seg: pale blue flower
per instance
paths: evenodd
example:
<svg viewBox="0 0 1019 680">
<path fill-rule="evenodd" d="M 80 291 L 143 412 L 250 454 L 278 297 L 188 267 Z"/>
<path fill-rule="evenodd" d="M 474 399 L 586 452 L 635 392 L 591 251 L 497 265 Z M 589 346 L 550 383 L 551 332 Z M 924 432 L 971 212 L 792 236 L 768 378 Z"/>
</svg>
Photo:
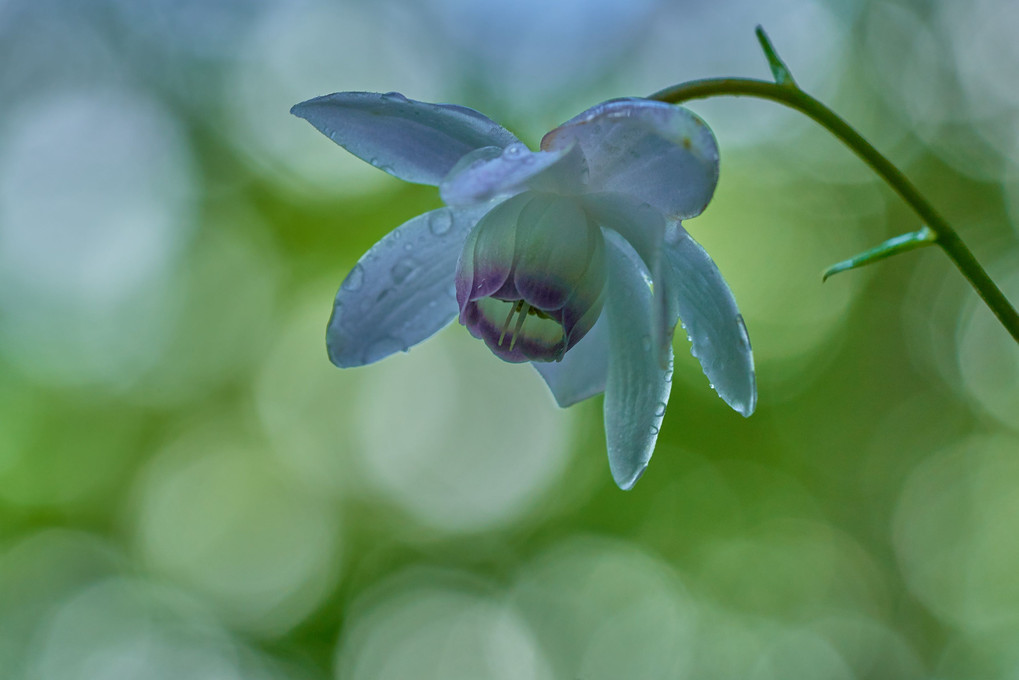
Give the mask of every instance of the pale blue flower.
<svg viewBox="0 0 1019 680">
<path fill-rule="evenodd" d="M 681 226 L 680 220 L 698 215 L 710 200 L 718 178 L 718 150 L 712 132 L 687 109 L 650 100 L 624 99 L 602 103 L 546 134 L 537 153 L 529 150 L 515 136 L 480 113 L 464 107 L 414 101 L 397 94 L 347 92 L 322 96 L 297 105 L 291 110 L 356 156 L 405 181 L 438 186 L 446 207 L 413 218 L 387 235 L 361 258 L 340 287 L 327 334 L 329 357 L 340 367 L 365 365 L 421 342 L 456 318 L 505 361 L 531 361 L 563 408 L 604 391 L 604 415 L 610 466 L 617 485 L 628 490 L 644 472 L 653 451 L 671 390 L 673 329 L 680 317 L 704 371 L 717 393 L 744 417 L 753 412 L 757 393 L 748 334 L 732 295 L 712 260 Z"/>
</svg>

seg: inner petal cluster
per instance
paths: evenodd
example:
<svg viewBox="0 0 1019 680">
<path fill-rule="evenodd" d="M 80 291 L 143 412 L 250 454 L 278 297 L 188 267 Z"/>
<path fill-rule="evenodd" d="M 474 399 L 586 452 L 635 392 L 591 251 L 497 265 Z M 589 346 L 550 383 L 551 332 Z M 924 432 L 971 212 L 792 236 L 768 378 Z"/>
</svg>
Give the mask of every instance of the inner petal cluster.
<svg viewBox="0 0 1019 680">
<path fill-rule="evenodd" d="M 605 244 L 600 228 L 587 214 L 576 199 L 556 194 L 524 192 L 495 207 L 480 221 L 466 241 L 457 270 L 456 287 L 461 321 L 475 337 L 482 339 L 495 354 L 508 361 L 557 361 L 589 331 L 600 314 L 605 280 Z"/>
</svg>

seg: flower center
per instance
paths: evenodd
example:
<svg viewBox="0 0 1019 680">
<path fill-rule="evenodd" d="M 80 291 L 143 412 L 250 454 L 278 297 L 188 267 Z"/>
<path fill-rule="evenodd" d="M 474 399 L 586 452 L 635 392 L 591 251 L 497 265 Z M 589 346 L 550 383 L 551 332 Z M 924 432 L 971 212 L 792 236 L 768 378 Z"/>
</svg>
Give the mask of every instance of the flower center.
<svg viewBox="0 0 1019 680">
<path fill-rule="evenodd" d="M 497 343 L 497 347 L 503 347 L 512 317 L 517 314 L 517 320 L 513 329 L 509 336 L 509 343 L 508 350 L 513 351 L 517 340 L 521 335 L 525 321 L 530 316 L 542 321 L 549 321 L 559 327 L 559 322 L 541 310 L 532 306 L 522 299 L 511 304 L 502 326 L 500 335 Z"/>
<path fill-rule="evenodd" d="M 460 306 L 460 320 L 475 337 L 481 338 L 497 356 L 511 362 L 561 360 L 566 351 L 576 344 L 593 325 L 599 315 L 604 284 L 604 244 L 600 229 L 574 198 L 526 191 L 498 205 L 480 220 L 465 243 L 456 275 L 457 300 Z"/>
</svg>

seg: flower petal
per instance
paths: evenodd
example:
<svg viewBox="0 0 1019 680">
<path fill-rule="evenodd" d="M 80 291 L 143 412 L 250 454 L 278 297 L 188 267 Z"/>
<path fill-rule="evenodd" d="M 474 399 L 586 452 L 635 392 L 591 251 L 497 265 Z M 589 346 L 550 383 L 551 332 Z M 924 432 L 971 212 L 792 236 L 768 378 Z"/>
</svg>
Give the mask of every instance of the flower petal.
<svg viewBox="0 0 1019 680">
<path fill-rule="evenodd" d="M 377 361 L 399 350 L 405 351 L 447 325 L 458 314 L 454 291 L 454 275 L 458 258 L 466 236 L 484 213 L 484 209 L 455 210 L 443 208 L 415 217 L 394 230 L 371 248 L 359 261 L 344 281 L 337 295 L 327 331 L 327 347 L 331 361 L 339 367 L 359 366 Z"/>
<path fill-rule="evenodd" d="M 490 146 L 505 147 L 518 142 L 515 136 L 485 116 L 469 108 L 445 104 L 432 104 L 408 99 L 397 93 L 341 92 L 322 96 L 297 104 L 291 109 L 291 113 L 306 120 L 335 142 L 356 156 L 405 181 L 423 184 L 438 185 L 459 159 L 476 149 Z"/>
<path fill-rule="evenodd" d="M 685 108 L 646 99 L 620 99 L 599 104 L 548 133 L 540 143 L 543 150 L 552 151 L 578 144 L 587 160 L 589 171 L 588 185 L 591 191 L 610 191 L 630 195 L 657 208 L 669 219 L 683 219 L 700 214 L 710 199 L 718 181 L 718 149 L 713 133 L 701 119 Z"/>
<path fill-rule="evenodd" d="M 532 364 L 547 384 L 559 406 L 565 408 L 605 391 L 606 378 L 608 369 L 609 336 L 607 316 L 603 313 L 592 328 L 579 343 L 568 351 L 560 362 L 536 362 Z"/>
<path fill-rule="evenodd" d="M 472 208 L 485 213 L 479 221 L 477 228 L 473 229 L 467 237 L 455 273 L 456 298 L 462 315 L 469 302 L 491 295 L 502 288 L 512 273 L 515 251 L 517 229 L 520 213 L 534 196 L 524 193 L 513 197 L 491 208 Z"/>
<path fill-rule="evenodd" d="M 604 416 L 610 468 L 617 485 L 624 490 L 630 489 L 644 472 L 653 452 L 671 389 L 671 369 L 661 367 L 652 346 L 652 293 L 644 272 L 643 263 L 628 243 L 612 231 L 606 230 L 608 281 L 604 311 L 609 317 L 609 356 L 604 405 Z"/>
<path fill-rule="evenodd" d="M 665 302 L 672 296 L 669 290 L 670 279 L 661 272 L 665 265 L 663 252 L 666 227 L 666 221 L 660 212 L 654 207 L 622 194 L 604 192 L 582 196 L 582 203 L 586 212 L 600 225 L 615 231 L 625 238 L 641 258 L 652 277 L 654 296 L 653 339 L 660 366 L 664 368 L 671 356 L 672 333 L 676 320 L 666 318 L 667 306 Z"/>
<path fill-rule="evenodd" d="M 672 328 L 680 317 L 692 344 L 691 352 L 699 361 L 713 388 L 732 408 L 745 416 L 752 415 L 756 405 L 756 384 L 752 351 L 746 327 L 731 291 L 714 263 L 701 246 L 678 224 L 672 224 L 667 235 L 665 251 L 666 272 L 669 281 L 668 328 Z"/>
<path fill-rule="evenodd" d="M 573 199 L 553 194 L 536 194 L 520 213 L 517 231 L 514 268 L 515 286 L 521 297 L 533 305 L 546 310 L 560 309 L 570 300 L 582 315 L 600 296 L 605 281 L 600 261 L 592 261 L 603 257 L 601 244 L 603 238 L 598 227 Z M 584 277 L 593 264 L 597 271 L 593 278 Z"/>
<path fill-rule="evenodd" d="M 442 181 L 440 185 L 440 194 L 444 202 L 452 206 L 469 205 L 486 202 L 494 198 L 509 196 L 531 189 L 560 193 L 578 193 L 582 187 L 581 180 L 586 165 L 582 152 L 575 146 L 558 150 L 532 152 L 523 143 L 513 143 L 503 149 L 498 147 L 487 147 L 476 150 L 462 158 Z"/>
</svg>

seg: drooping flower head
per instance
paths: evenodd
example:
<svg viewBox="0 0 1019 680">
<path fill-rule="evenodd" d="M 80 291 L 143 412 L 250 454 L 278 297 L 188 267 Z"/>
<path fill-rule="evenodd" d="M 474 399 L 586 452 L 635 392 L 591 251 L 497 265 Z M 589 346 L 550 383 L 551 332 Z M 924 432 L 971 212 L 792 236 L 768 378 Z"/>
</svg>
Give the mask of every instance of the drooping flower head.
<svg viewBox="0 0 1019 680">
<path fill-rule="evenodd" d="M 712 196 L 718 175 L 718 150 L 712 133 L 700 119 L 684 108 L 644 99 L 620 99 L 599 104 L 545 135 L 539 151 L 531 151 L 505 129 L 476 111 L 458 106 L 412 101 L 398 94 L 348 92 L 323 96 L 298 104 L 292 110 L 349 151 L 401 180 L 438 186 L 446 207 L 415 217 L 386 236 L 362 257 L 340 287 L 326 336 L 330 359 L 341 368 L 371 363 L 426 339 L 455 317 L 503 360 L 533 364 L 563 408 L 604 391 L 605 426 L 611 471 L 619 487 L 629 489 L 642 474 L 652 454 L 671 389 L 672 333 L 680 318 L 705 373 L 720 396 L 746 417 L 755 409 L 756 390 L 749 338 L 731 293 L 708 254 L 682 229 L 681 220 L 700 214 Z"/>
</svg>

